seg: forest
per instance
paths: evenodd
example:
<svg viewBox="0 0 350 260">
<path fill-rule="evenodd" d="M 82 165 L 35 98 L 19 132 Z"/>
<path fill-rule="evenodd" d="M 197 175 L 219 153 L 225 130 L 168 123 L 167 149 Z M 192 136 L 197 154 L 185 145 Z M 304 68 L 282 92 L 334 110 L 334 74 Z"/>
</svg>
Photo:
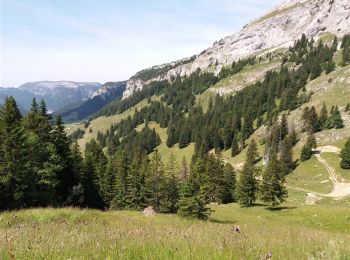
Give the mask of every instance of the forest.
<svg viewBox="0 0 350 260">
<path fill-rule="evenodd" d="M 140 210 L 150 205 L 160 213 L 176 213 L 185 217 L 208 218 L 210 210 L 206 205 L 210 203 L 227 203 L 236 202 L 245 207 L 253 206 L 258 198 L 273 208 L 283 203 L 288 195 L 285 185 L 285 178 L 299 163 L 292 158 L 293 147 L 298 141 L 298 134 L 288 120 L 288 113 L 307 102 L 312 94 L 306 92 L 305 86 L 307 82 L 335 69 L 333 58 L 338 43 L 336 37 L 332 46 L 308 40 L 304 35 L 289 51 L 278 71 L 268 71 L 263 80 L 238 92 L 233 96 L 217 96 L 210 100 L 206 111 L 196 101 L 196 95 L 202 93 L 221 79 L 237 73 L 247 66 L 254 64 L 256 57 L 238 61 L 227 67 L 217 76 L 212 73 L 198 70 L 189 76 L 174 78 L 171 82 L 165 81 L 152 82 L 148 87 L 125 100 L 117 100 L 104 107 L 96 116 L 120 113 L 133 106 L 143 99 L 147 99 L 149 104 L 121 122 L 114 124 L 104 133 L 97 133 L 97 139 L 87 143 L 83 155 L 76 141 L 83 133 L 75 133 L 73 137 L 67 137 L 60 115 L 53 117 L 48 113 L 44 99 L 38 103 L 34 98 L 29 113 L 22 117 L 14 98 L 8 97 L 0 111 L 0 197 L 0 209 L 5 210 L 33 207 L 51 207 L 71 206 L 84 208 Z M 306 107 L 303 112 L 304 131 L 309 135 L 300 156 L 301 161 L 308 160 L 316 147 L 315 133 L 324 129 L 343 128 L 343 123 L 338 106 L 332 106 L 329 113 L 325 104 L 318 113 L 314 107 Z M 155 149 L 161 142 L 159 135 L 147 125 L 150 121 L 159 123 L 160 127 L 167 128 L 168 137 L 166 143 L 169 148 L 178 143 L 180 148 L 195 143 L 195 151 L 191 161 L 177 162 L 174 156 L 164 159 L 168 162 L 163 164 L 162 155 Z M 230 149 L 233 157 L 240 153 L 248 146 L 245 163 L 242 170 L 238 172 L 221 158 L 221 152 Z M 264 154 L 258 154 L 256 140 L 247 141 L 262 124 L 267 127 L 266 135 L 262 140 L 265 145 Z M 341 166 L 350 168 L 350 140 L 341 153 Z M 342 44 L 343 64 L 350 62 L 348 53 L 350 46 L 349 37 L 344 37 Z M 134 130 L 140 124 L 145 124 L 141 131 Z M 161 96 L 159 100 L 151 101 L 153 95 Z M 287 61 L 297 66 L 290 68 L 286 66 Z M 266 168 L 259 165 L 260 160 Z"/>
</svg>

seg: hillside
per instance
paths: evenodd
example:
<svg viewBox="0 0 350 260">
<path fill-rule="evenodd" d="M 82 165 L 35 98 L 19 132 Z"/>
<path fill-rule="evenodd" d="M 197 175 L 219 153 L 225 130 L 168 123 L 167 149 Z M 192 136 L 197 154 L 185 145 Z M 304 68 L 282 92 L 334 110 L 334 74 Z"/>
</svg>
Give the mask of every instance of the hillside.
<svg viewBox="0 0 350 260">
<path fill-rule="evenodd" d="M 349 180 L 350 172 L 339 167 L 339 152 L 349 137 L 350 129 L 350 113 L 344 110 L 350 99 L 350 66 L 342 66 L 342 50 L 339 45 L 333 56 L 334 68 L 332 72 L 322 72 L 313 79 L 309 79 L 296 98 L 303 100 L 303 96 L 309 97 L 287 113 L 288 122 L 299 134 L 299 139 L 293 150 L 293 159 L 298 160 L 303 146 L 306 141 L 306 135 L 303 131 L 302 116 L 305 107 L 315 107 L 316 111 L 320 111 L 324 103 L 328 109 L 338 105 L 344 126 L 338 129 L 324 129 L 316 133 L 317 143 L 321 150 L 325 147 L 331 147 L 330 151 L 326 150 L 322 155 L 313 156 L 310 161 L 299 162 L 294 170 L 287 177 L 287 184 L 290 189 L 297 189 L 302 192 L 312 194 L 320 200 L 327 198 L 337 199 L 345 197 L 350 194 Z M 151 114 L 147 110 L 153 111 L 153 106 L 163 109 L 157 102 L 170 104 L 169 109 L 177 102 L 177 106 L 186 106 L 183 99 L 167 101 L 172 93 L 181 97 L 187 92 L 182 89 L 182 85 L 187 86 L 185 79 L 184 82 L 171 84 L 160 82 L 148 88 L 125 100 L 121 100 L 106 109 L 102 109 L 99 113 L 107 115 L 122 108 L 122 113 L 111 116 L 98 117 L 89 122 L 92 131 L 85 130 L 84 136 L 78 142 L 82 148 L 95 137 L 102 144 L 107 142 L 103 134 L 108 129 L 110 137 L 112 132 L 119 133 L 127 124 L 135 125 L 136 133 L 141 133 L 145 127 L 144 119 L 135 121 L 135 117 L 140 118 L 154 118 L 154 120 L 148 119 L 147 127 L 156 131 L 160 138 L 160 144 L 153 147 L 153 150 L 157 150 L 165 164 L 171 155 L 174 155 L 176 161 L 180 162 L 185 158 L 187 162 L 191 162 L 194 154 L 198 153 L 198 143 L 196 138 L 188 139 L 185 145 L 176 142 L 169 146 L 169 124 L 162 122 L 162 116 Z M 223 135 L 225 120 L 229 114 L 216 105 L 222 106 L 222 102 L 228 106 L 233 98 L 248 93 L 255 85 L 259 89 L 270 73 L 284 73 L 280 69 L 284 67 L 292 70 L 298 68 L 293 60 L 294 54 L 294 49 L 279 49 L 271 52 L 262 54 L 255 58 L 249 58 L 233 65 L 224 67 L 218 75 L 218 79 L 189 99 L 194 99 L 194 104 L 203 106 L 206 116 L 210 116 L 208 109 L 212 106 L 213 119 L 222 116 L 222 121 L 215 127 L 220 127 L 217 133 L 212 131 L 211 135 Z M 224 148 L 224 138 L 222 144 L 216 147 L 215 140 L 210 149 L 219 149 L 222 161 L 229 163 L 240 171 L 246 159 L 247 146 L 236 156 L 231 156 L 231 149 Z M 258 116 L 254 122 L 255 128 L 252 134 L 244 143 L 249 144 L 253 139 L 257 141 L 259 154 L 263 155 L 266 148 L 266 124 L 257 127 Z M 183 129 L 197 117 L 191 112 L 179 121 L 181 126 L 175 127 L 183 134 Z M 320 40 L 331 46 L 335 36 L 331 34 L 322 34 Z M 68 125 L 69 134 L 79 128 L 84 129 L 84 124 Z M 283 102 L 283 94 L 280 98 L 276 98 L 274 106 Z M 128 132 L 121 132 L 122 139 L 128 139 Z M 188 78 L 191 83 L 195 82 L 196 74 Z M 264 123 L 269 112 L 262 115 Z M 107 151 L 108 147 L 102 145 Z M 205 128 L 203 123 L 200 127 Z M 151 94 L 151 99 L 147 100 Z M 338 177 L 334 178 L 335 173 Z"/>
<path fill-rule="evenodd" d="M 154 67 L 143 71 L 137 74 L 129 80 L 122 98 L 127 98 L 136 91 L 141 89 L 152 81 L 157 80 L 169 79 L 172 77 L 189 75 L 197 69 L 213 71 L 219 73 L 222 67 L 245 57 L 280 48 L 287 48 L 291 45 L 304 34 L 309 38 L 317 38 L 326 32 L 340 36 L 350 33 L 350 22 L 349 13 L 350 3 L 346 0 L 327 1 L 321 0 L 292 0 L 290 1 L 284 1 L 277 7 L 269 13 L 264 16 L 253 21 L 248 24 L 238 32 L 225 38 L 215 42 L 212 47 L 205 50 L 199 54 L 190 58 Z"/>
<path fill-rule="evenodd" d="M 120 98 L 125 90 L 126 82 L 107 82 L 94 92 L 89 99 L 85 100 L 82 104 L 79 103 L 77 107 L 67 109 L 66 108 L 56 112 L 61 115 L 65 121 L 76 121 L 81 120 L 96 113 L 100 109 L 106 105 L 113 100 Z"/>
</svg>

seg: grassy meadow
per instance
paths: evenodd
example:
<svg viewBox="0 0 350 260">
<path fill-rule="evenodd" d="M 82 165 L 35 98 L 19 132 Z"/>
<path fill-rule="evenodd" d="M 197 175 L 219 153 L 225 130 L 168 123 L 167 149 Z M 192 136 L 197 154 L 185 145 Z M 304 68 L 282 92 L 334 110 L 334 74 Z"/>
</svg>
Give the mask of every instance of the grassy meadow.
<svg viewBox="0 0 350 260">
<path fill-rule="evenodd" d="M 274 211 L 268 210 L 263 206 L 257 206 L 253 208 L 241 208 L 236 204 L 210 206 L 214 211 L 208 221 L 184 219 L 175 215 L 164 215 L 158 214 L 152 217 L 143 216 L 141 212 L 121 211 L 112 211 L 82 210 L 70 208 L 54 209 L 31 209 L 12 212 L 5 212 L 0 214 L 0 259 L 7 259 L 265 259 L 268 253 L 272 253 L 272 259 L 350 259 L 350 224 L 349 201 L 325 202 L 315 206 L 304 206 L 302 202 L 304 193 L 292 191 L 294 199 L 279 209 Z M 233 231 L 238 226 L 242 229 L 240 233 Z"/>
</svg>

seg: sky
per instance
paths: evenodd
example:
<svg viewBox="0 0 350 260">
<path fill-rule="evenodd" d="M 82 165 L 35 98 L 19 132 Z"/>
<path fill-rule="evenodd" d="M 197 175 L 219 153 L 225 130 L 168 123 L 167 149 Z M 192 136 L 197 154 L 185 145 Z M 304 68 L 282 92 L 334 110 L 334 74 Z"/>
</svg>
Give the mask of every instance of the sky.
<svg viewBox="0 0 350 260">
<path fill-rule="evenodd" d="M 1 33 L 0 44 L 0 87 L 16 87 L 27 82 L 46 80 L 65 80 L 89 82 L 101 82 L 127 80 L 138 71 L 159 64 L 176 60 L 196 54 L 209 47 L 216 41 L 228 35 L 235 33 L 250 21 L 261 16 L 277 5 L 280 0 L 122 0 L 0 0 L 1 18 L 0 29 Z"/>
</svg>

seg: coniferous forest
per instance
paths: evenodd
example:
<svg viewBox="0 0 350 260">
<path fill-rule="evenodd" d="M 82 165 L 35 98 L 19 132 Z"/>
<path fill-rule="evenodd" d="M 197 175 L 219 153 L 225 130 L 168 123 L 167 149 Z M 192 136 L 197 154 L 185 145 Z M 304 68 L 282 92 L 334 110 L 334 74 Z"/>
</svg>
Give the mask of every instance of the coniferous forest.
<svg viewBox="0 0 350 260">
<path fill-rule="evenodd" d="M 68 206 L 104 209 L 125 209 L 140 210 L 150 205 L 160 213 L 177 213 L 182 216 L 206 219 L 210 213 L 207 203 L 229 203 L 237 201 L 243 206 L 251 207 L 259 198 L 271 207 L 275 207 L 282 203 L 288 195 L 285 185 L 285 177 L 293 171 L 297 164 L 292 155 L 293 146 L 298 142 L 298 134 L 288 121 L 287 114 L 309 101 L 311 94 L 306 92 L 305 86 L 309 81 L 317 78 L 323 73 L 329 73 L 336 68 L 332 58 L 336 50 L 337 38 L 331 46 L 309 40 L 304 35 L 285 56 L 279 70 L 267 72 L 262 80 L 238 92 L 233 96 L 217 96 L 210 100 L 206 111 L 196 101 L 196 95 L 200 94 L 223 78 L 236 74 L 246 66 L 254 64 L 259 58 L 253 57 L 236 62 L 222 70 L 219 75 L 198 70 L 189 76 L 173 78 L 171 82 L 165 81 L 153 82 L 147 87 L 124 100 L 119 99 L 100 110 L 95 116 L 111 115 L 125 111 L 144 99 L 149 99 L 149 105 L 135 112 L 133 116 L 113 125 L 104 133 L 98 133 L 97 138 L 86 144 L 83 155 L 76 141 L 83 134 L 78 131 L 71 138 L 67 137 L 61 117 L 49 115 L 44 99 L 38 102 L 34 98 L 29 113 L 22 117 L 14 98 L 8 96 L 0 112 L 0 209 L 4 210 L 32 207 L 55 207 Z M 316 146 L 315 133 L 325 129 L 340 128 L 344 127 L 338 106 L 329 109 L 324 105 L 318 113 L 314 107 L 304 109 L 302 118 L 308 137 L 300 157 L 301 161 L 309 160 Z M 179 148 L 185 148 L 191 143 L 195 143 L 195 150 L 191 161 L 177 161 L 173 155 L 166 159 L 155 149 L 161 142 L 159 135 L 147 126 L 150 121 L 159 123 L 161 128 L 167 128 L 167 147 L 179 144 Z M 225 150 L 230 150 L 233 157 L 241 152 L 248 145 L 246 159 L 242 171 L 238 172 L 221 158 L 220 153 Z M 256 141 L 247 141 L 258 127 L 266 125 L 265 150 L 263 154 L 258 154 Z M 341 154 L 343 168 L 349 168 L 349 141 Z M 342 44 L 344 64 L 348 64 L 349 37 L 344 37 Z M 161 96 L 160 100 L 150 101 L 153 95 Z M 140 132 L 134 129 L 142 123 L 144 127 Z M 286 62 L 296 64 L 292 69 L 287 67 Z M 264 161 L 265 168 L 257 165 L 260 160 Z"/>
</svg>

